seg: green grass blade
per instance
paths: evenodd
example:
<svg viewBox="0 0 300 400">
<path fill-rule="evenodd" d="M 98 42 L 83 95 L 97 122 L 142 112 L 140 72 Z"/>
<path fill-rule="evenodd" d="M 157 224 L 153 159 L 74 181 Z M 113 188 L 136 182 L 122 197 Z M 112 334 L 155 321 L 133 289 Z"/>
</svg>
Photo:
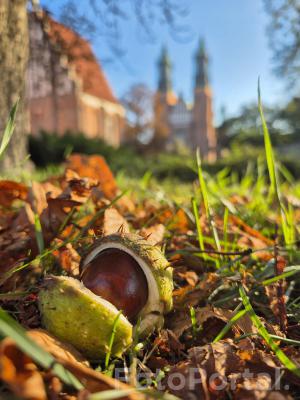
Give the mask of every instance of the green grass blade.
<svg viewBox="0 0 300 400">
<path fill-rule="evenodd" d="M 36 212 L 34 215 L 34 220 L 35 234 L 38 247 L 39 251 L 39 255 L 43 253 L 45 248 L 43 235 L 42 230 L 42 228 L 39 216 Z"/>
<path fill-rule="evenodd" d="M 296 340 L 283 337 L 275 335 L 270 335 L 271 338 L 275 340 L 281 341 L 295 346 L 300 346 L 300 341 Z"/>
<path fill-rule="evenodd" d="M 190 316 L 192 325 L 192 329 L 194 340 L 197 336 L 197 335 L 200 330 L 200 329 L 197 324 L 197 321 L 195 309 L 192 305 L 190 308 Z"/>
<path fill-rule="evenodd" d="M 273 339 L 277 341 L 283 342 L 294 346 L 300 346 L 300 341 L 276 335 L 274 335 L 270 334 L 269 336 Z M 239 341 L 247 337 L 258 336 L 259 336 L 259 333 L 247 333 L 235 338 L 234 341 Z"/>
<path fill-rule="evenodd" d="M 216 247 L 218 251 L 221 251 L 221 247 L 220 242 L 213 218 L 209 202 L 208 192 L 205 180 L 204 179 L 201 160 L 199 147 L 196 152 L 197 169 L 198 175 L 199 184 L 202 197 L 206 213 L 207 218 L 211 227 L 212 232 Z"/>
<path fill-rule="evenodd" d="M 80 390 L 84 388 L 80 381 L 71 373 L 56 361 L 54 357 L 39 346 L 26 334 L 26 330 L 11 317 L 2 309 L 0 307 L 0 331 L 3 336 L 7 336 L 13 339 L 16 343 L 17 347 L 31 358 L 42 367 L 46 369 L 51 369 L 56 376 L 61 379 L 61 381 L 68 385 L 73 387 L 78 390 Z"/>
<path fill-rule="evenodd" d="M 286 219 L 288 231 L 288 244 L 294 243 L 296 240 L 296 233 L 295 216 L 293 206 L 290 204 L 288 204 L 288 208 L 286 212 Z"/>
<path fill-rule="evenodd" d="M 270 190 L 272 195 L 276 194 L 278 198 L 278 189 L 276 172 L 274 155 L 271 141 L 269 133 L 263 110 L 261 99 L 260 80 L 258 80 L 258 107 L 262 124 L 262 127 L 264 139 L 265 151 L 267 164 L 271 185 Z"/>
<path fill-rule="evenodd" d="M 10 141 L 15 127 L 15 123 L 16 113 L 18 108 L 19 102 L 20 99 L 18 99 L 11 110 L 9 116 L 2 138 L 0 146 L 0 159 L 2 158 L 7 147 Z"/>
<path fill-rule="evenodd" d="M 269 195 L 271 199 L 275 195 L 277 201 L 280 208 L 281 226 L 286 245 L 291 243 L 291 228 L 288 223 L 287 211 L 281 199 L 281 195 L 276 171 L 276 167 L 274 154 L 270 136 L 269 132 L 265 118 L 261 99 L 260 84 L 260 80 L 258 80 L 258 107 L 261 120 L 264 139 L 265 151 L 270 181 L 271 182 Z"/>
<path fill-rule="evenodd" d="M 148 170 L 149 171 L 146 171 L 141 180 L 141 188 L 145 190 L 146 190 L 149 185 L 150 182 L 153 174 L 152 171 Z"/>
<path fill-rule="evenodd" d="M 297 366 L 278 346 L 274 341 L 255 312 L 243 287 L 241 286 L 239 289 L 240 295 L 242 299 L 243 304 L 249 315 L 253 323 L 257 328 L 259 333 L 281 362 L 287 369 L 299 377 L 300 377 L 300 370 Z"/>
<path fill-rule="evenodd" d="M 109 363 L 111 355 L 113 345 L 115 337 L 117 325 L 118 325 L 119 319 L 122 313 L 122 311 L 120 311 L 117 315 L 114 321 L 111 334 L 109 343 L 108 348 L 105 359 L 105 369 L 107 370 L 109 366 Z"/>
<path fill-rule="evenodd" d="M 292 267 L 289 267 L 287 271 L 287 267 L 285 270 L 286 271 L 281 274 L 276 276 L 265 280 L 260 283 L 265 286 L 266 286 L 276 282 L 279 280 L 281 280 L 294 275 L 300 272 L 300 266 L 296 266 Z"/>
<path fill-rule="evenodd" d="M 209 206 L 208 193 L 206 183 L 204 179 L 201 160 L 200 154 L 200 150 L 198 149 L 197 148 L 196 155 L 197 167 L 198 177 L 200 188 L 201 193 L 203 200 L 207 218 L 209 219 L 210 217 L 210 210 Z"/>
<path fill-rule="evenodd" d="M 222 339 L 235 323 L 248 312 L 245 309 L 240 311 L 239 311 L 231 318 L 220 332 L 216 337 L 213 342 L 214 343 L 215 343 Z"/>
<path fill-rule="evenodd" d="M 195 222 L 197 230 L 197 234 L 200 250 L 203 251 L 204 249 L 204 239 L 202 230 L 200 222 L 200 218 L 198 208 L 197 202 L 196 202 L 195 198 L 192 198 L 192 207 L 195 219 Z"/>
<path fill-rule="evenodd" d="M 92 394 L 89 396 L 89 400 L 112 400 L 126 397 L 132 394 L 137 393 L 137 389 L 133 388 L 128 388 L 130 389 L 117 389 L 107 390 L 100 392 Z"/>
<path fill-rule="evenodd" d="M 290 172 L 286 166 L 281 163 L 278 163 L 278 171 L 289 184 L 292 185 L 295 183 L 295 179 L 291 172 Z"/>
<path fill-rule="evenodd" d="M 224 252 L 227 252 L 228 250 L 228 227 L 229 211 L 227 207 L 225 207 L 223 221 L 223 234 L 224 248 Z"/>
</svg>

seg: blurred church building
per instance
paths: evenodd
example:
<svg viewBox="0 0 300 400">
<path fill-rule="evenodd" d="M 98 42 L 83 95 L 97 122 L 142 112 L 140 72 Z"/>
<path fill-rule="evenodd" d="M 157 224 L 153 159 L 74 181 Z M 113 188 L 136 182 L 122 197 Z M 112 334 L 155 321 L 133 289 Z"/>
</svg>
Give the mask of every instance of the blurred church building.
<svg viewBox="0 0 300 400">
<path fill-rule="evenodd" d="M 209 161 L 214 161 L 217 156 L 217 139 L 213 121 L 212 94 L 211 88 L 209 83 L 208 64 L 209 61 L 204 41 L 201 40 L 195 56 L 195 74 L 193 100 L 193 104 L 187 104 L 181 95 L 178 96 L 173 92 L 171 78 L 172 68 L 169 56 L 165 47 L 162 50 L 158 65 L 158 85 L 154 101 L 154 117 L 155 121 L 154 136 L 162 139 L 160 143 L 164 142 L 167 148 L 173 147 L 176 143 L 181 142 L 186 146 L 193 150 L 200 149 L 201 156 Z"/>
<path fill-rule="evenodd" d="M 113 93 L 112 89 L 102 69 L 91 48 L 90 44 L 75 32 L 64 25 L 57 22 L 44 11 L 40 10 L 35 12 L 31 12 L 29 16 L 30 52 L 27 81 L 27 99 L 29 114 L 29 129 L 32 134 L 37 134 L 41 131 L 55 132 L 62 136 L 66 131 L 77 133 L 81 132 L 91 138 L 100 138 L 114 146 L 119 146 L 125 119 L 125 110 Z"/>
</svg>

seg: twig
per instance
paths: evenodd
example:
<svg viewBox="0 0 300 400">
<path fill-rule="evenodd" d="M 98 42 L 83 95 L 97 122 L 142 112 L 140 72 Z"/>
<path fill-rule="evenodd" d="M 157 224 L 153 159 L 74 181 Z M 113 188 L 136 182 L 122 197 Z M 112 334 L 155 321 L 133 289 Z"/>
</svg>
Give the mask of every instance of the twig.
<svg viewBox="0 0 300 400">
<path fill-rule="evenodd" d="M 175 251 L 171 255 L 175 254 L 188 253 L 193 253 L 195 254 L 200 253 L 215 254 L 219 255 L 238 256 L 245 256 L 249 255 L 253 253 L 253 249 L 251 248 L 246 249 L 241 251 L 229 252 L 215 250 L 211 250 L 207 249 L 201 250 L 194 248 L 196 249 L 191 249 L 187 248 L 187 249 Z"/>
</svg>

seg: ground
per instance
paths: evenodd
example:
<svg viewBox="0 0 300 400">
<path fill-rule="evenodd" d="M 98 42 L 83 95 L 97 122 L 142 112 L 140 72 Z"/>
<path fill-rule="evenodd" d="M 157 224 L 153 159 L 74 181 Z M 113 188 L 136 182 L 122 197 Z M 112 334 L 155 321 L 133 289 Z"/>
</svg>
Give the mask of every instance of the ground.
<svg viewBox="0 0 300 400">
<path fill-rule="evenodd" d="M 99 156 L 71 155 L 66 163 L 55 174 L 39 175 L 39 180 L 18 182 L 5 180 L 0 181 L 0 240 L 1 294 L 0 330 L 4 338 L 0 345 L 1 398 L 11 398 L 12 393 L 19 398 L 55 398 L 74 399 L 135 398 L 145 396 L 145 387 L 150 397 L 185 398 L 271 399 L 297 398 L 300 384 L 299 322 L 300 314 L 299 259 L 300 183 L 274 174 L 275 163 L 270 162 L 270 148 L 266 147 L 267 160 L 260 160 L 259 171 L 248 170 L 242 178 L 227 169 L 213 177 L 203 171 L 198 157 L 198 178 L 192 183 L 183 183 L 175 179 L 158 182 L 147 173 L 140 180 L 129 178 L 121 171 L 114 177 L 105 161 Z M 44 329 L 38 307 L 39 292 L 48 274 L 73 276 L 78 280 L 81 255 L 86 253 L 96 237 L 126 230 L 140 234 L 149 241 L 149 246 L 159 246 L 173 268 L 174 279 L 173 308 L 165 317 L 163 329 L 143 339 L 135 338 L 132 345 L 120 359 L 112 357 L 90 363 L 67 343 L 62 344 Z M 126 384 L 119 386 L 119 377 L 125 378 Z M 140 387 L 137 393 L 132 387 Z"/>
</svg>

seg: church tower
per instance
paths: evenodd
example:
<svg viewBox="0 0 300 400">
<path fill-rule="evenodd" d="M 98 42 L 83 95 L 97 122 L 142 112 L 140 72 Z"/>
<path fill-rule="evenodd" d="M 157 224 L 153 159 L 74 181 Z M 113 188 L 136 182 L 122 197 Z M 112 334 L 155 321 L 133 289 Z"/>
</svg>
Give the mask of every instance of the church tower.
<svg viewBox="0 0 300 400">
<path fill-rule="evenodd" d="M 154 127 L 154 136 L 153 140 L 155 144 L 159 149 L 163 149 L 166 145 L 170 138 L 171 132 L 169 122 L 169 109 L 174 101 L 175 97 L 172 91 L 171 77 L 172 67 L 168 53 L 166 47 L 163 47 L 158 62 L 158 82 L 157 89 L 154 101 L 154 114 L 155 118 Z"/>
<path fill-rule="evenodd" d="M 195 83 L 194 92 L 194 105 L 192 113 L 191 132 L 191 140 L 192 148 L 196 148 L 199 147 L 201 156 L 209 161 L 213 161 L 216 159 L 217 149 L 217 145 L 216 134 L 213 122 L 212 97 L 212 92 L 209 84 L 208 63 L 208 57 L 204 41 L 201 40 L 195 57 L 196 65 Z"/>
<path fill-rule="evenodd" d="M 162 93 L 167 94 L 171 91 L 172 87 L 171 82 L 171 70 L 172 68 L 169 56 L 167 50 L 168 49 L 164 46 L 162 49 L 160 57 L 158 61 L 158 91 Z"/>
</svg>

